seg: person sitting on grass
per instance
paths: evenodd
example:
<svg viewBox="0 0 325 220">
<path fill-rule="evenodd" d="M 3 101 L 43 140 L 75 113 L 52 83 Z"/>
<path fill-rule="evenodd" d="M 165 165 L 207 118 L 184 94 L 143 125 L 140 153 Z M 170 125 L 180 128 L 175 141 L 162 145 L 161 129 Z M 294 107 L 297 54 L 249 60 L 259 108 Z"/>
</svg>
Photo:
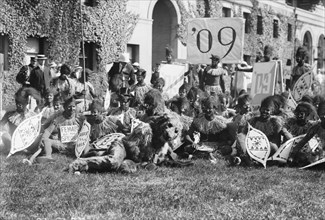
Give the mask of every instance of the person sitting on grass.
<svg viewBox="0 0 325 220">
<path fill-rule="evenodd" d="M 108 116 L 104 115 L 104 111 L 103 104 L 98 100 L 94 100 L 90 106 L 91 115 L 87 115 L 87 120 L 90 124 L 91 126 L 90 141 L 92 142 L 102 137 L 107 134 L 113 133 L 117 133 L 118 127 L 116 123 L 114 123 L 110 116 Z"/>
<path fill-rule="evenodd" d="M 131 132 L 132 122 L 136 117 L 136 113 L 137 113 L 135 109 L 130 107 L 130 102 L 131 98 L 130 93 L 130 89 L 125 87 L 124 87 L 120 89 L 120 90 L 118 99 L 120 107 L 109 109 L 108 114 L 116 125 L 118 126 L 118 132 L 120 132 L 126 134 Z"/>
<path fill-rule="evenodd" d="M 187 95 L 187 97 L 190 103 L 190 110 L 192 113 L 191 117 L 196 117 L 201 114 L 202 114 L 202 109 L 201 104 L 202 100 L 203 100 L 208 97 L 206 93 L 202 90 L 196 87 L 192 87 L 189 91 Z"/>
<path fill-rule="evenodd" d="M 187 116 L 194 116 L 193 112 L 192 114 L 191 112 L 190 103 L 186 96 L 187 96 L 187 92 L 188 92 L 185 84 L 183 84 L 179 89 L 179 94 L 168 101 L 169 105 L 169 108 L 173 111 L 179 114 L 179 115 L 183 114 Z"/>
<path fill-rule="evenodd" d="M 65 101 L 63 106 L 64 110 L 61 114 L 52 121 L 48 128 L 46 128 L 42 136 L 42 141 L 44 148 L 45 156 L 38 157 L 38 161 L 46 162 L 53 161 L 52 152 L 54 150 L 64 154 L 70 155 L 74 155 L 75 151 L 75 145 L 76 139 L 81 128 L 83 122 L 83 118 L 76 117 L 76 103 L 75 98 L 71 97 Z"/>
<path fill-rule="evenodd" d="M 318 121 L 312 126 L 310 128 L 305 136 L 293 149 L 289 157 L 288 162 L 290 166 L 304 166 L 317 161 L 323 158 L 324 158 L 325 138 L 325 103 L 324 101 L 319 104 L 319 106 L 317 112 L 320 119 L 320 121 Z M 320 143 L 318 147 L 316 149 L 312 149 L 306 145 L 309 140 L 313 138 L 313 137 L 317 137 L 318 138 Z"/>
<path fill-rule="evenodd" d="M 21 87 L 15 94 L 15 96 L 16 110 L 6 112 L 6 113 L 2 118 L 0 122 L 1 128 L 4 128 L 4 132 L 2 136 L 2 141 L 5 146 L 5 150 L 4 148 L 5 153 L 9 152 L 11 145 L 11 138 L 18 125 L 26 119 L 35 115 L 36 115 L 36 113 L 32 111 L 30 111 L 27 107 L 32 96 L 36 101 L 38 103 L 40 103 L 41 98 L 40 94 L 36 89 L 29 87 Z"/>
<path fill-rule="evenodd" d="M 165 86 L 165 80 L 161 77 L 157 79 L 153 87 L 154 88 L 161 92 L 163 98 L 166 103 L 169 99 L 168 94 L 164 92 L 163 93 L 163 89 Z"/>
<path fill-rule="evenodd" d="M 50 118 L 61 109 L 56 105 L 54 105 L 54 97 L 55 91 L 52 87 L 52 89 L 48 89 L 45 93 L 45 100 L 44 107 L 40 110 L 43 111 L 42 118 L 42 120 L 43 122 Z M 57 104 L 57 99 L 55 101 Z M 56 97 L 58 97 L 57 95 Z"/>
<path fill-rule="evenodd" d="M 287 119 L 285 123 L 285 126 L 287 129 L 293 136 L 294 137 L 306 134 L 312 126 L 317 122 L 313 120 L 313 116 L 317 114 L 315 109 L 314 106 L 307 102 L 300 102 L 297 106 L 294 112 L 295 116 Z"/>
<path fill-rule="evenodd" d="M 185 138 L 185 144 L 175 152 L 182 157 L 188 158 L 192 156 L 197 152 L 200 157 L 200 152 L 205 151 L 201 146 L 205 145 L 208 146 L 207 150 L 208 154 L 204 153 L 204 155 L 208 155 L 209 159 L 214 163 L 216 162 L 216 158 L 213 156 L 213 152 L 219 148 L 216 144 L 220 139 L 222 132 L 226 129 L 227 125 L 227 120 L 223 117 L 216 114 L 216 109 L 218 104 L 214 98 L 210 97 L 203 101 L 203 114 L 195 118 L 194 119 L 187 134 Z"/>
<path fill-rule="evenodd" d="M 260 110 L 260 115 L 252 118 L 248 120 L 249 124 L 254 128 L 259 130 L 265 134 L 270 144 L 271 150 L 270 156 L 272 156 L 278 149 L 282 143 L 282 137 L 284 142 L 292 138 L 293 137 L 287 130 L 284 126 L 284 122 L 283 118 L 278 116 L 274 116 L 275 108 L 274 97 L 270 96 L 262 100 Z M 245 159 L 244 161 L 245 165 L 251 165 L 251 162 L 247 153 L 245 142 L 246 135 L 248 131 L 247 130 L 247 125 L 241 134 L 238 134 L 237 140 L 235 148 L 236 148 L 240 157 Z"/>
<path fill-rule="evenodd" d="M 235 111 L 228 108 L 229 106 L 229 101 L 230 101 L 226 94 L 222 93 L 220 93 L 217 95 L 219 103 L 217 111 L 219 115 L 220 115 L 226 118 L 230 118 L 234 116 L 235 115 Z"/>
<path fill-rule="evenodd" d="M 89 69 L 85 69 L 84 73 L 83 71 L 80 77 L 77 81 L 76 86 L 76 93 L 75 97 L 79 99 L 84 99 L 84 101 L 80 102 L 81 103 L 77 105 L 77 109 L 78 109 L 82 112 L 89 109 L 89 105 L 91 104 L 93 99 L 96 97 L 96 93 L 94 88 L 92 84 L 89 82 L 89 78 L 92 73 L 93 72 Z"/>
<path fill-rule="evenodd" d="M 137 80 L 137 84 L 136 84 L 131 87 L 131 92 L 134 91 L 135 95 L 134 100 L 131 106 L 136 108 L 142 105 L 143 105 L 144 97 L 145 93 L 152 89 L 150 85 L 147 85 L 144 81 L 144 80 L 146 77 L 146 72 L 144 69 L 140 69 L 136 72 Z"/>
</svg>

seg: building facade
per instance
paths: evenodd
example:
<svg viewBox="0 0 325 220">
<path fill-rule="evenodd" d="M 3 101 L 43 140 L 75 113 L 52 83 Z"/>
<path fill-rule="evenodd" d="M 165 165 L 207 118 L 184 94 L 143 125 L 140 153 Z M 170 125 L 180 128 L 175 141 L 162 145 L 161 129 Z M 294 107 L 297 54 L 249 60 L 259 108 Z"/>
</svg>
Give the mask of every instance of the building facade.
<svg viewBox="0 0 325 220">
<path fill-rule="evenodd" d="M 324 69 L 325 47 L 325 41 L 324 36 L 325 26 L 324 7 L 321 1 L 312 11 L 304 9 L 298 1 L 279 0 L 271 1 L 244 0 L 238 1 L 233 0 L 221 1 L 214 1 L 218 4 L 212 5 L 211 1 L 189 0 L 148 0 L 144 1 L 140 0 L 128 0 L 127 9 L 135 13 L 138 13 L 140 17 L 139 21 L 128 44 L 128 49 L 133 61 L 139 62 L 143 68 L 150 70 L 158 63 L 165 59 L 165 47 L 168 46 L 173 50 L 174 59 L 187 59 L 186 40 L 183 43 L 179 35 L 180 24 L 182 23 L 186 26 L 186 19 L 201 17 L 242 17 L 249 21 L 245 25 L 244 60 L 251 64 L 254 63 L 257 54 L 265 44 L 272 44 L 275 48 L 275 55 L 285 63 L 289 59 L 293 59 L 294 51 L 297 47 L 303 45 L 307 47 L 310 55 L 309 60 L 310 63 L 316 63 L 318 69 Z M 210 13 L 206 11 L 210 9 Z"/>
<path fill-rule="evenodd" d="M 318 69 L 324 69 L 325 45 L 325 16 L 324 3 L 321 1 L 310 10 L 307 6 L 309 1 L 301 0 L 223 0 L 208 1 L 198 0 L 128 0 L 126 10 L 139 15 L 139 19 L 127 44 L 126 49 L 131 58 L 131 62 L 139 62 L 142 68 L 146 69 L 148 72 L 165 59 L 165 48 L 167 46 L 173 50 L 174 59 L 183 60 L 187 59 L 186 36 L 186 24 L 189 19 L 203 17 L 242 17 L 246 19 L 245 27 L 244 54 L 243 59 L 250 64 L 253 64 L 257 55 L 261 52 L 263 47 L 267 44 L 271 45 L 275 48 L 274 55 L 283 61 L 284 65 L 287 60 L 294 58 L 294 50 L 299 46 L 303 45 L 307 47 L 310 55 L 309 62 L 315 64 Z M 28 56 L 40 53 L 46 54 L 48 44 L 45 38 L 31 36 L 27 39 L 25 64 L 29 61 Z M 97 70 L 98 64 L 96 49 L 97 45 L 92 42 L 85 43 L 86 61 L 86 67 Z M 0 63 L 3 69 L 7 70 L 9 67 L 8 63 L 9 51 L 9 40 L 7 35 L 0 34 Z M 96 4 L 90 4 L 86 7 L 95 7 Z"/>
</svg>

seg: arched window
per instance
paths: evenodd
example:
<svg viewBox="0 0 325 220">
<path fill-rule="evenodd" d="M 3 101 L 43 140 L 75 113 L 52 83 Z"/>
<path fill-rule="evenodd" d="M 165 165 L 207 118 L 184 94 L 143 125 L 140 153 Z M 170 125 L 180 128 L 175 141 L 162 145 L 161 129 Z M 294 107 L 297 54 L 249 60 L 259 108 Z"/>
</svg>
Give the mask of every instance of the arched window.
<svg viewBox="0 0 325 220">
<path fill-rule="evenodd" d="M 308 54 L 307 62 L 310 64 L 312 64 L 313 57 L 312 44 L 312 37 L 310 32 L 308 31 L 307 31 L 304 36 L 303 41 L 303 46 L 305 46 L 307 48 Z"/>
<path fill-rule="evenodd" d="M 325 66 L 325 40 L 325 36 L 322 34 L 319 38 L 317 49 L 318 51 L 317 62 L 318 60 L 317 65 L 317 69 L 323 69 Z"/>
</svg>

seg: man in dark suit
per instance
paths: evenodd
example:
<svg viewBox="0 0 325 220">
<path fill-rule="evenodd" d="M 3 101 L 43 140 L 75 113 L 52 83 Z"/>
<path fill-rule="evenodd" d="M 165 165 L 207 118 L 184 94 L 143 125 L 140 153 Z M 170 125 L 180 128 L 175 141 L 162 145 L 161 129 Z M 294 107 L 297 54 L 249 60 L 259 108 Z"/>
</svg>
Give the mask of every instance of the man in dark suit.
<svg viewBox="0 0 325 220">
<path fill-rule="evenodd" d="M 30 59 L 30 63 L 29 65 L 25 65 L 21 68 L 16 77 L 16 81 L 26 87 L 30 86 L 29 78 L 30 78 L 31 71 L 35 68 L 37 64 L 36 60 L 34 56 L 31 56 Z"/>
<path fill-rule="evenodd" d="M 33 69 L 30 75 L 30 86 L 34 88 L 39 91 L 42 97 L 45 97 L 45 92 L 49 89 L 50 85 L 51 77 L 50 73 L 50 69 L 46 66 L 45 67 L 45 63 L 47 59 L 45 55 L 38 55 L 37 58 L 38 66 Z"/>
<path fill-rule="evenodd" d="M 127 53 L 123 53 L 125 54 L 120 54 L 119 61 L 114 63 L 108 74 L 109 89 L 113 92 L 118 92 L 120 87 L 126 87 L 128 88 L 135 83 L 135 78 L 134 69 L 130 63 L 129 57 Z M 121 83 L 122 81 L 122 85 L 118 85 Z"/>
</svg>

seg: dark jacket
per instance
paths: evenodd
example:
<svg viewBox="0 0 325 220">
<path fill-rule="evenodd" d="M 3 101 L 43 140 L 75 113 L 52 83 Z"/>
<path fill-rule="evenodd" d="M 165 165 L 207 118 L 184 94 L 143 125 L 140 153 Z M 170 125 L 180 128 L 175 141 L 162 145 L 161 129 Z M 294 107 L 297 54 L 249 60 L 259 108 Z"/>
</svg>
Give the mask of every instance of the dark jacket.
<svg viewBox="0 0 325 220">
<path fill-rule="evenodd" d="M 16 77 L 16 81 L 21 84 L 25 86 L 25 85 L 29 85 L 30 74 L 32 71 L 34 67 L 30 64 L 28 65 L 24 65 L 19 71 Z"/>
<path fill-rule="evenodd" d="M 125 87 L 128 87 L 134 84 L 135 82 L 135 78 L 134 69 L 130 63 L 126 63 L 123 67 L 122 63 L 118 62 L 114 62 L 113 66 L 112 67 L 108 73 L 108 77 L 109 87 L 111 91 L 116 92 L 117 92 L 116 89 L 117 88 L 119 83 L 123 83 Z"/>
<path fill-rule="evenodd" d="M 34 88 L 40 92 L 43 98 L 45 95 L 46 90 L 50 88 L 51 77 L 49 68 L 48 67 L 44 67 L 44 71 L 41 70 L 40 67 L 37 67 L 33 69 L 30 75 L 30 86 Z"/>
</svg>

